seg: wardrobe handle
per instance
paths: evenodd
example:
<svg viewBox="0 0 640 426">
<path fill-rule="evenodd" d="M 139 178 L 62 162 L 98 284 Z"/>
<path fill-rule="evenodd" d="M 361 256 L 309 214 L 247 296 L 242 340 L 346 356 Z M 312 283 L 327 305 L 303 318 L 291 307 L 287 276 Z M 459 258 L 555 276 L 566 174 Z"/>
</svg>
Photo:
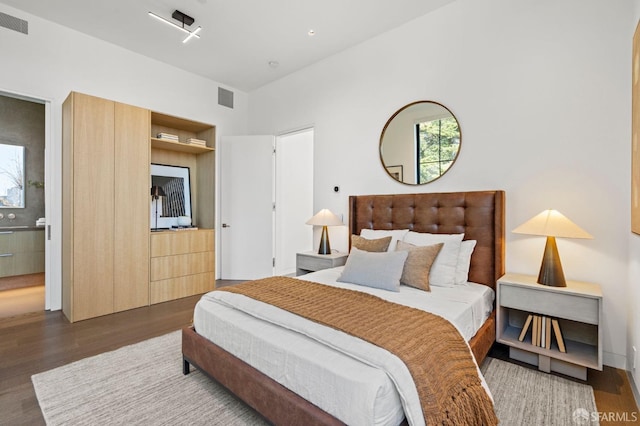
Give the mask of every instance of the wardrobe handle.
<svg viewBox="0 0 640 426">
<path fill-rule="evenodd" d="M 0 254 L 0 257 L 11 257 L 15 254 L 11 253 L 8 253 L 4 254 Z"/>
</svg>

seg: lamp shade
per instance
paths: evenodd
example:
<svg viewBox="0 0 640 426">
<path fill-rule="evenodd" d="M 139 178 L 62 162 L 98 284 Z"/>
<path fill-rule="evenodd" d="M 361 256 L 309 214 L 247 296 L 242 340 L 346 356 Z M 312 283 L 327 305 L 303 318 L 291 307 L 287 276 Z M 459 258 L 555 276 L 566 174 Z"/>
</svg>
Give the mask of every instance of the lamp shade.
<svg viewBox="0 0 640 426">
<path fill-rule="evenodd" d="M 343 224 L 339 217 L 338 217 L 329 210 L 327 209 L 322 209 L 305 223 L 309 225 L 328 226 L 339 226 L 343 225 Z"/>
<path fill-rule="evenodd" d="M 569 238 L 593 239 L 591 235 L 579 227 L 566 217 L 556 210 L 551 209 L 542 212 L 516 228 L 511 232 L 522 234 L 559 237 Z"/>
<path fill-rule="evenodd" d="M 151 187 L 151 190 L 150 195 L 154 197 L 154 198 L 161 197 L 165 197 L 166 195 L 162 187 L 160 186 L 155 186 L 155 185 Z"/>
</svg>

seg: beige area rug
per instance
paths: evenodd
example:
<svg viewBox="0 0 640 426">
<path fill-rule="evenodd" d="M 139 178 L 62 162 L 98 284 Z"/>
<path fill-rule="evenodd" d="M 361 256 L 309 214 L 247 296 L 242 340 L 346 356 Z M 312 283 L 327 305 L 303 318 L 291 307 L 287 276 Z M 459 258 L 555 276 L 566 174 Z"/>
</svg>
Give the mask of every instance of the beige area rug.
<svg viewBox="0 0 640 426">
<path fill-rule="evenodd" d="M 196 370 L 187 376 L 182 375 L 181 335 L 179 331 L 82 360 L 31 377 L 46 422 L 50 425 L 187 425 L 261 425 L 266 423 L 259 415 L 229 394 L 226 390 Z M 487 359 L 482 368 L 496 403 L 496 410 L 502 425 L 584 425 L 590 423 L 579 418 L 573 419 L 575 410 L 582 409 L 579 414 L 590 413 L 596 410 L 591 387 L 495 359 Z"/>
<path fill-rule="evenodd" d="M 598 425 L 595 400 L 591 386 L 565 379 L 554 375 L 523 367 L 507 362 L 487 357 L 481 369 L 493 396 L 497 415 L 501 425 L 527 425 L 535 426 L 542 425 L 557 426 Z"/>
</svg>

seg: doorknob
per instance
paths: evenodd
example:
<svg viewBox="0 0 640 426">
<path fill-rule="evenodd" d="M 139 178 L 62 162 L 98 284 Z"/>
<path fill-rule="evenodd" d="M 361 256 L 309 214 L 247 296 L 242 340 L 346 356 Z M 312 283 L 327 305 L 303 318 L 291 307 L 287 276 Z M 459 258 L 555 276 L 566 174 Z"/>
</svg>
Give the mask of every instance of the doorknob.
<svg viewBox="0 0 640 426">
<path fill-rule="evenodd" d="M 225 223 L 223 223 L 222 226 L 223 228 L 227 228 L 231 226 Z"/>
</svg>

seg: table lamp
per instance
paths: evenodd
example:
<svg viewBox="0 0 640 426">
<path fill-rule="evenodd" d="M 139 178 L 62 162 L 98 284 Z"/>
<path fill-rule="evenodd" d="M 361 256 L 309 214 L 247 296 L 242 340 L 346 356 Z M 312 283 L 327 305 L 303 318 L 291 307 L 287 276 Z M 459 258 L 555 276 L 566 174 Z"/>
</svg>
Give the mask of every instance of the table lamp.
<svg viewBox="0 0 640 426">
<path fill-rule="evenodd" d="M 322 209 L 315 215 L 306 222 L 306 224 L 313 225 L 322 226 L 322 233 L 318 250 L 318 254 L 324 255 L 331 254 L 328 231 L 328 226 L 338 226 L 343 225 L 342 221 L 328 209 Z"/>
<path fill-rule="evenodd" d="M 162 187 L 160 186 L 155 186 L 155 185 L 151 187 L 151 196 L 152 198 L 155 202 L 155 228 L 151 228 L 157 231 L 158 227 L 158 201 L 160 197 L 165 197 L 166 195 Z"/>
<path fill-rule="evenodd" d="M 555 239 L 554 237 L 591 239 L 593 237 L 556 210 L 545 210 L 513 230 L 512 232 L 522 234 L 546 236 L 547 237 L 545 249 L 539 274 L 537 280 L 539 284 L 558 287 L 566 287 L 566 284 Z"/>
</svg>

